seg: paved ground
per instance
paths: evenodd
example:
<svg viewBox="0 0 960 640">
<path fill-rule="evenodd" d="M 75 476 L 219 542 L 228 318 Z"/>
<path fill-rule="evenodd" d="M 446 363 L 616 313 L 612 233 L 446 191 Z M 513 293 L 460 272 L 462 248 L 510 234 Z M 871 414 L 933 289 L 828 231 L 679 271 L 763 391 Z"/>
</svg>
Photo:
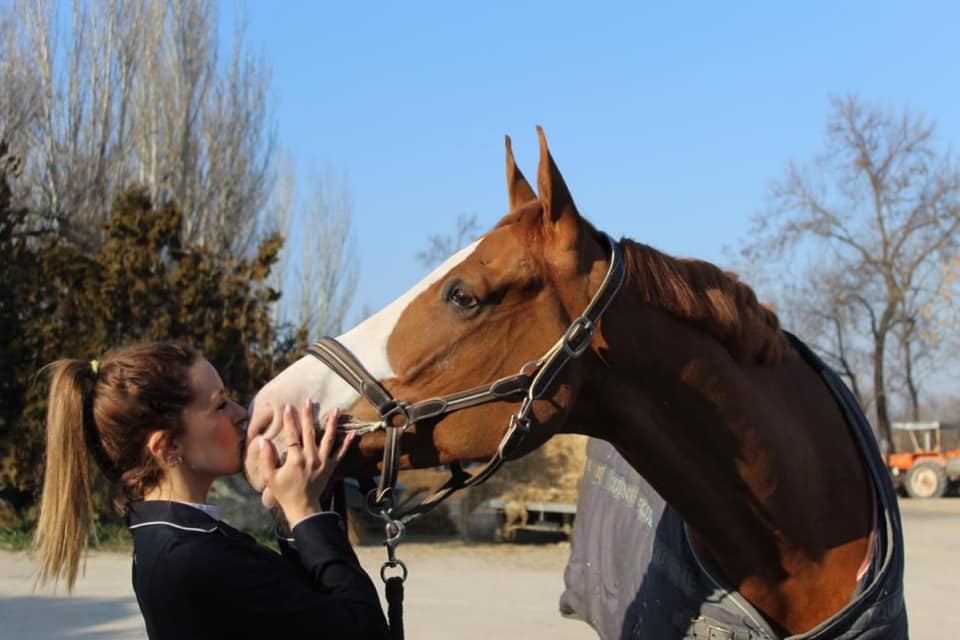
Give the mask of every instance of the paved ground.
<svg viewBox="0 0 960 640">
<path fill-rule="evenodd" d="M 538 546 L 472 545 L 444 542 L 431 544 L 413 543 L 400 546 L 398 556 L 410 565 L 405 604 L 406 635 L 413 640 L 445 639 L 454 636 L 461 640 L 478 640 L 493 637 L 539 638 L 574 640 L 596 637 L 584 623 L 562 619 L 557 613 L 557 599 L 562 589 L 562 571 L 569 551 L 566 543 Z M 23 553 L 0 553 L 0 638 L 23 640 L 66 638 L 78 640 L 144 638 L 144 632 L 130 587 L 130 567 L 128 554 L 95 554 L 89 558 L 86 574 L 71 597 L 42 588 L 34 589 L 34 567 Z M 907 597 L 913 640 L 956 637 L 960 618 L 960 497 L 929 501 L 902 501 L 907 547 Z M 376 576 L 384 551 L 376 546 L 358 549 L 363 565 Z"/>
</svg>

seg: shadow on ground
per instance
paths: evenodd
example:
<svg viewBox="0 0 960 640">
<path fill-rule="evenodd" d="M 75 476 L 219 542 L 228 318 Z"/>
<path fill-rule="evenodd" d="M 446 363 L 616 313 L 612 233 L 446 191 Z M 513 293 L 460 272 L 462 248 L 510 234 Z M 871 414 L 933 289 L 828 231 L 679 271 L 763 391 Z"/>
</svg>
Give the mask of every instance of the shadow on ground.
<svg viewBox="0 0 960 640">
<path fill-rule="evenodd" d="M 129 598 L 105 598 L 38 596 L 4 597 L 0 602 L 0 637 L 22 640 L 65 638 L 76 640 L 98 639 L 113 640 L 146 637 L 136 600 Z"/>
</svg>

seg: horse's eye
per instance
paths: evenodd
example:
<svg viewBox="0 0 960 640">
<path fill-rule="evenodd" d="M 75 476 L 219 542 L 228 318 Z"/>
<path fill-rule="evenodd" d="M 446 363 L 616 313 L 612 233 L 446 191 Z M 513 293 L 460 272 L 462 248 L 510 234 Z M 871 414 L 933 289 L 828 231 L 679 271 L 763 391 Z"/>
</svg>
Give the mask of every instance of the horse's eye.
<svg viewBox="0 0 960 640">
<path fill-rule="evenodd" d="M 471 309 L 477 306 L 478 302 L 475 296 L 462 287 L 456 286 L 451 288 L 447 296 L 448 301 L 460 309 Z"/>
</svg>

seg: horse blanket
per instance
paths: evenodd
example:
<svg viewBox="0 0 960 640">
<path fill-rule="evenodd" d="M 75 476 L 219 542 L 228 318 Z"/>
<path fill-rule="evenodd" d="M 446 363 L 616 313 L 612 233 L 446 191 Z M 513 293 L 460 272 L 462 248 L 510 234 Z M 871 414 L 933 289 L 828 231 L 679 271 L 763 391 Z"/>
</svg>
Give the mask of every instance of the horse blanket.
<svg viewBox="0 0 960 640">
<path fill-rule="evenodd" d="M 570 557 L 565 572 L 565 590 L 560 599 L 560 612 L 586 620 L 604 640 L 657 640 L 673 638 L 704 640 L 776 640 L 780 637 L 753 606 L 733 590 L 692 549 L 683 520 L 608 443 L 591 438 L 587 451 L 587 464 L 581 482 Z M 864 463 L 874 487 L 878 505 L 872 563 L 848 606 L 805 634 L 790 636 L 791 640 L 899 640 L 907 638 L 907 618 L 903 595 L 903 547 L 900 515 L 890 477 L 883 463 L 871 428 L 844 382 L 801 342 L 788 334 L 795 348 L 819 372 L 843 410 L 852 433 L 862 451 Z"/>
</svg>

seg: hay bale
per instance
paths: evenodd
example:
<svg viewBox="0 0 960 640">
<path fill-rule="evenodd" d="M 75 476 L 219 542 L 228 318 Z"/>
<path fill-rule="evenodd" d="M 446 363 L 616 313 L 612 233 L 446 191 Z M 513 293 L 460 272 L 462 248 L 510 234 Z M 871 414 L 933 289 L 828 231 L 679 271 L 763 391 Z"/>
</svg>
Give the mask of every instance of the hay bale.
<svg viewBox="0 0 960 640">
<path fill-rule="evenodd" d="M 587 437 L 575 434 L 561 434 L 554 437 L 538 449 L 519 459 L 508 462 L 491 478 L 483 484 L 465 491 L 460 504 L 460 532 L 468 531 L 468 520 L 476 508 L 488 500 L 495 499 L 515 505 L 533 501 L 576 504 L 578 484 L 586 463 L 586 449 Z"/>
<path fill-rule="evenodd" d="M 432 513 L 432 517 L 421 523 L 415 520 L 417 532 L 447 533 L 452 524 L 462 533 L 468 530 L 467 520 L 476 507 L 491 498 L 513 503 L 533 501 L 576 503 L 578 484 L 586 463 L 586 436 L 574 434 L 561 434 L 554 437 L 538 449 L 519 459 L 505 463 L 494 476 L 481 485 L 459 492 L 441 508 Z M 399 480 L 404 488 L 403 496 L 416 496 L 421 499 L 445 482 L 449 475 L 445 468 L 401 471 Z"/>
<path fill-rule="evenodd" d="M 489 481 L 474 490 L 487 496 L 482 499 L 496 498 L 505 500 L 558 502 L 575 503 L 577 499 L 577 487 L 586 462 L 586 436 L 574 434 L 561 434 L 554 437 L 538 449 L 519 459 L 508 462 Z"/>
</svg>

